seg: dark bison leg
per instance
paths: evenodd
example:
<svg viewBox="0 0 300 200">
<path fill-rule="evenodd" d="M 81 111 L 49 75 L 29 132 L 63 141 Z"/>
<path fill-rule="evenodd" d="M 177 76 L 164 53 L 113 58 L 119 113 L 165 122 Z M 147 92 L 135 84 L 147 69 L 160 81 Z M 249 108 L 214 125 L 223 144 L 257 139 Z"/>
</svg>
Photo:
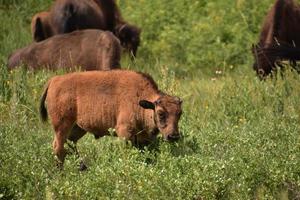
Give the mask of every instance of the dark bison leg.
<svg viewBox="0 0 300 200">
<path fill-rule="evenodd" d="M 68 140 L 72 142 L 72 144 L 68 143 L 67 143 L 68 145 L 73 151 L 78 159 L 80 159 L 80 156 L 76 145 L 78 140 L 83 137 L 86 133 L 86 131 L 81 128 L 76 124 L 75 124 L 72 129 L 68 138 Z M 84 164 L 82 160 L 80 162 L 80 170 L 84 170 L 87 169 L 86 165 Z"/>
</svg>

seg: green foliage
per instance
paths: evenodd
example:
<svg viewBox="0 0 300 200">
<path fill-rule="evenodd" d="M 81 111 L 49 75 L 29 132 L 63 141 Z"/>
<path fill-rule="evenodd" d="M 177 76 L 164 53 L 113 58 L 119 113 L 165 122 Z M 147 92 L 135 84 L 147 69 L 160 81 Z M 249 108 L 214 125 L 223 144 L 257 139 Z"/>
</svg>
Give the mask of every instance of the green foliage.
<svg viewBox="0 0 300 200">
<path fill-rule="evenodd" d="M 299 138 L 300 124 L 300 76 L 287 70 L 285 77 L 279 76 L 259 82 L 251 68 L 252 61 L 250 47 L 257 39 L 260 25 L 263 17 L 273 1 L 219 0 L 214 1 L 162 0 L 154 0 L 118 1 L 125 18 L 129 21 L 137 24 L 143 29 L 142 38 L 142 45 L 138 53 L 138 57 L 133 63 L 125 56 L 122 61 L 122 67 L 151 73 L 161 89 L 171 94 L 179 96 L 183 99 L 184 113 L 180 122 L 180 129 L 184 137 L 178 143 L 165 143 L 160 138 L 149 146 L 139 149 L 115 137 L 109 136 L 96 140 L 89 134 L 78 142 L 78 151 L 89 168 L 84 172 L 78 172 L 79 159 L 74 155 L 68 155 L 65 163 L 64 170 L 60 171 L 56 168 L 52 147 L 53 131 L 49 122 L 46 126 L 40 122 L 38 114 L 38 104 L 45 82 L 54 75 L 66 72 L 51 72 L 47 71 L 29 72 L 22 68 L 8 72 L 6 65 L 8 55 L 15 49 L 30 43 L 30 19 L 33 14 L 48 7 L 52 1 L 29 0 L 25 1 L 0 1 L 0 41 L 1 45 L 0 56 L 0 199 L 283 199 L 297 199 L 300 194 L 300 142 Z M 112 136 L 115 130 L 110 129 Z"/>
<path fill-rule="evenodd" d="M 165 62 L 170 62 L 174 65 L 173 69 L 178 73 L 190 74 L 196 70 L 212 74 L 217 69 L 227 70 L 244 67 L 249 67 L 251 56 L 249 53 L 252 43 L 256 42 L 262 18 L 265 14 L 272 1 L 261 1 L 257 0 L 249 1 L 242 0 L 232 1 L 216 0 L 218 1 L 200 0 L 195 1 L 185 0 L 178 0 L 166 1 L 168 0 L 154 1 L 139 0 L 135 1 L 119 1 L 121 6 L 125 7 L 124 13 L 128 14 L 128 18 L 133 21 L 142 26 L 142 47 L 139 53 L 148 58 L 154 59 L 158 57 Z"/>
</svg>

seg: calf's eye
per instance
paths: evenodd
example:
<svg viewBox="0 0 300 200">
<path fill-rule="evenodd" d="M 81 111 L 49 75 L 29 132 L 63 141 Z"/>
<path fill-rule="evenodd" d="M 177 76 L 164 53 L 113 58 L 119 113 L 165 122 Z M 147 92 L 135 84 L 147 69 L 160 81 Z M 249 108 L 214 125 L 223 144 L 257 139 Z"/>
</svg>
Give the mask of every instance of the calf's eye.
<svg viewBox="0 0 300 200">
<path fill-rule="evenodd" d="M 160 120 L 165 120 L 166 116 L 165 113 L 161 112 L 159 112 L 158 115 Z"/>
</svg>

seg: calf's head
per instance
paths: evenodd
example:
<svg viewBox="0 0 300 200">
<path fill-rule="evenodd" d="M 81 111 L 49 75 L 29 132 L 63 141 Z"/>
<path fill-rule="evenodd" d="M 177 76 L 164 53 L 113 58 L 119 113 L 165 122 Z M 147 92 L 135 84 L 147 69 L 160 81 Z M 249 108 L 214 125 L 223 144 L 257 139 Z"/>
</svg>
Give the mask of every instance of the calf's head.
<svg viewBox="0 0 300 200">
<path fill-rule="evenodd" d="M 181 103 L 182 105 L 182 100 L 180 100 L 180 98 L 167 95 L 164 95 L 159 98 L 156 101 L 152 102 L 145 100 L 140 100 L 139 105 L 145 109 L 152 109 L 154 112 L 154 120 L 155 124 L 159 130 L 162 134 L 165 140 L 170 141 L 175 141 L 179 139 L 180 138 L 180 134 L 178 128 L 178 123 L 180 119 L 182 112 Z"/>
<path fill-rule="evenodd" d="M 138 47 L 140 43 L 140 37 L 141 29 L 133 25 L 127 24 L 122 24 L 124 25 L 120 25 L 116 26 L 115 33 L 117 37 L 118 37 L 120 41 L 122 46 L 130 53 L 132 57 L 130 58 L 134 58 L 136 55 Z"/>
</svg>

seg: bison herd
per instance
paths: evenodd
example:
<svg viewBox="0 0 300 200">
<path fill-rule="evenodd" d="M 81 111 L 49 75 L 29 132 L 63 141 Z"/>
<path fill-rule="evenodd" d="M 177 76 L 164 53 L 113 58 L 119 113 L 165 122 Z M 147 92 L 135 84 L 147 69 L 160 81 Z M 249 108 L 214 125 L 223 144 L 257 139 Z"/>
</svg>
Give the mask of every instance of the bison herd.
<svg viewBox="0 0 300 200">
<path fill-rule="evenodd" d="M 108 128 L 114 128 L 118 137 L 128 140 L 135 144 L 146 144 L 154 140 L 159 132 L 166 141 L 176 141 L 181 137 L 178 126 L 182 111 L 181 105 L 183 101 L 178 97 L 172 96 L 160 91 L 153 79 L 147 74 L 126 70 L 121 70 L 120 59 L 124 49 L 134 59 L 137 54 L 140 38 L 141 29 L 136 26 L 125 21 L 122 16 L 115 0 L 55 0 L 49 10 L 38 13 L 33 16 L 31 23 L 31 28 L 33 43 L 12 53 L 8 59 L 8 68 L 12 69 L 18 66 L 23 65 L 32 70 L 46 68 L 54 70 L 63 68 L 74 69 L 78 67 L 87 72 L 75 72 L 51 78 L 46 85 L 40 103 L 40 112 L 42 120 L 46 121 L 49 114 L 55 133 L 53 144 L 53 149 L 58 159 L 58 163 L 61 168 L 66 154 L 64 144 L 68 141 L 74 142 L 73 148 L 78 155 L 75 143 L 89 131 L 97 138 L 110 134 Z M 253 45 L 252 52 L 255 60 L 253 67 L 259 77 L 263 78 L 269 75 L 279 67 L 284 67 L 281 60 L 289 60 L 292 67 L 296 67 L 296 61 L 300 59 L 300 27 L 296 26 L 300 18 L 300 6 L 292 0 L 277 0 L 268 13 L 263 24 L 258 44 Z M 83 163 L 82 169 L 86 168 Z"/>
</svg>

